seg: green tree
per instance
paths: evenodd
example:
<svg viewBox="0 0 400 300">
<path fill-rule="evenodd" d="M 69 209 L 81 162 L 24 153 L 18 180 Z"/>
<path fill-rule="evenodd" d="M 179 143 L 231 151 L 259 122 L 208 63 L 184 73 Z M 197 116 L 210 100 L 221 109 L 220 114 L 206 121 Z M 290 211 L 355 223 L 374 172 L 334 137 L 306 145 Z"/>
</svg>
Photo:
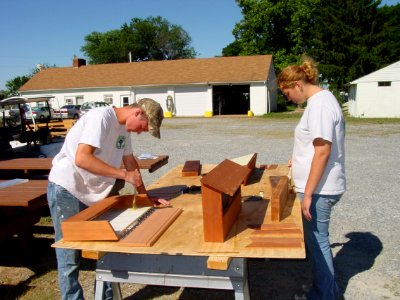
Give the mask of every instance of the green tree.
<svg viewBox="0 0 400 300">
<path fill-rule="evenodd" d="M 15 77 L 7 81 L 5 85 L 7 89 L 6 91 L 3 91 L 3 96 L 5 96 L 4 98 L 12 96 L 18 95 L 18 90 L 27 82 L 37 73 L 44 69 L 49 68 L 55 68 L 56 66 L 57 65 L 52 65 L 52 66 L 46 63 L 42 63 L 44 64 L 40 64 L 40 68 L 37 68 L 37 67 L 32 70 L 30 74 Z"/>
<path fill-rule="evenodd" d="M 9 96 L 14 96 L 18 94 L 18 92 L 19 88 L 27 82 L 32 76 L 33 75 L 24 75 L 22 76 L 18 76 L 6 82 L 5 87 L 6 85 L 8 97 Z"/>
<path fill-rule="evenodd" d="M 321 6 L 316 19 L 316 25 L 313 29 L 313 36 L 309 53 L 319 63 L 319 67 L 323 81 L 330 85 L 331 89 L 343 90 L 348 82 L 355 79 L 362 74 L 366 74 L 375 70 L 376 66 L 374 62 L 375 59 L 371 50 L 374 46 L 373 40 L 374 36 L 373 28 L 378 25 L 376 19 L 379 2 L 368 0 L 339 0 L 335 1 L 321 0 Z"/>
<path fill-rule="evenodd" d="M 279 68 L 295 62 L 302 53 L 307 50 L 311 34 L 310 31 L 314 22 L 314 16 L 318 6 L 319 0 L 289 0 L 285 1 L 261 0 L 237 0 L 238 5 L 241 7 L 243 18 L 240 22 L 236 24 L 232 34 L 235 36 L 235 41 L 222 50 L 223 56 L 237 55 L 273 54 L 275 66 Z"/>
<path fill-rule="evenodd" d="M 400 4 L 393 6 L 380 6 L 381 0 L 339 0 L 335 1 L 321 0 L 236 0 L 242 11 L 242 20 L 236 24 L 233 30 L 235 41 L 224 48 L 222 52 L 224 56 L 241 55 L 272 54 L 274 59 L 274 65 L 278 70 L 290 64 L 297 63 L 302 54 L 306 54 L 318 61 L 322 82 L 328 85 L 334 92 L 345 90 L 349 82 L 396 61 L 400 59 Z"/>
<path fill-rule="evenodd" d="M 89 63 L 94 64 L 128 62 L 130 53 L 132 61 L 157 60 L 167 60 L 185 58 L 193 58 L 197 54 L 191 45 L 191 39 L 187 32 L 183 30 L 181 26 L 171 24 L 166 20 L 160 17 L 150 17 L 145 19 L 133 18 L 129 24 L 123 24 L 119 30 L 113 30 L 105 33 L 93 32 L 85 37 L 85 45 L 80 48 L 84 52 L 89 59 Z"/>
</svg>

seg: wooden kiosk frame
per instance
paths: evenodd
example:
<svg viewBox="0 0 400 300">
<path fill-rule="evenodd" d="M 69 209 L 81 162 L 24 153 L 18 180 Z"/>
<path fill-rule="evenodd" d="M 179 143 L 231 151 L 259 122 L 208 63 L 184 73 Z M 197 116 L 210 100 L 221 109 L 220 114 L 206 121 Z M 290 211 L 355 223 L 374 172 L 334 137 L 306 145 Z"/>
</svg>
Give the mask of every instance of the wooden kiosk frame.
<svg viewBox="0 0 400 300">
<path fill-rule="evenodd" d="M 203 218 L 204 242 L 224 242 L 226 237 L 241 211 L 241 185 L 248 174 L 249 170 L 240 165 L 229 160 L 224 160 L 209 173 L 201 179 Z"/>
</svg>

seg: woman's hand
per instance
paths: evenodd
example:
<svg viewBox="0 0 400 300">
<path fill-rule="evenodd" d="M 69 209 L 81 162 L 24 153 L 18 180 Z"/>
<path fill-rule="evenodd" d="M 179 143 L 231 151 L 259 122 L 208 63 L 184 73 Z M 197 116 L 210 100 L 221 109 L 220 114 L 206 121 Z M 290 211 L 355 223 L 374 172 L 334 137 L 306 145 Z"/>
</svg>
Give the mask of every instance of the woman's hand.
<svg viewBox="0 0 400 300">
<path fill-rule="evenodd" d="M 310 209 L 312 201 L 312 198 L 313 197 L 304 195 L 304 197 L 301 203 L 301 209 L 304 216 L 307 221 L 310 221 L 312 218 L 312 216 L 310 212 Z"/>
</svg>

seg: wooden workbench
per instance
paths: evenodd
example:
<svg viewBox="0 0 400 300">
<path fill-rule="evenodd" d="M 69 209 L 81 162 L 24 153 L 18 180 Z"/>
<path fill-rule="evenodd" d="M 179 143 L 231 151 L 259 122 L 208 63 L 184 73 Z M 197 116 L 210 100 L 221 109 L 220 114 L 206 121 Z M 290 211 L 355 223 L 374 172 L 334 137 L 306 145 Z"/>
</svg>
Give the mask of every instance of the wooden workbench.
<svg viewBox="0 0 400 300">
<path fill-rule="evenodd" d="M 269 201 L 271 194 L 271 188 L 269 176 L 284 176 L 289 172 L 286 166 L 282 165 L 264 169 L 256 168 L 246 186 L 242 186 L 242 211 L 236 223 L 232 228 L 225 242 L 221 243 L 203 242 L 203 226 L 201 192 L 182 194 L 171 200 L 172 205 L 183 209 L 182 213 L 157 241 L 152 247 L 133 247 L 121 246 L 116 242 L 101 242 L 97 241 L 75 242 L 66 242 L 62 240 L 53 245 L 54 247 L 80 249 L 90 253 L 107 253 L 98 260 L 96 272 L 96 299 L 101 299 L 101 292 L 105 281 L 113 282 L 114 298 L 121 299 L 119 283 L 129 283 L 152 284 L 171 286 L 192 287 L 233 290 L 236 299 L 249 299 L 249 294 L 247 280 L 247 258 L 267 258 L 298 259 L 305 258 L 305 249 L 300 204 L 293 193 L 284 212 L 284 217 L 280 224 L 294 224 L 301 232 L 301 243 L 297 246 L 289 246 L 280 244 L 263 247 L 249 247 L 253 234 L 256 230 L 253 226 L 259 224 L 271 224 L 271 212 Z M 183 165 L 178 165 L 147 188 L 150 192 L 164 187 L 181 186 L 200 186 L 201 176 L 182 177 L 182 171 Z M 289 240 L 293 237 L 289 229 L 286 234 L 283 225 L 279 232 L 281 241 Z M 202 165 L 202 174 L 208 173 L 215 166 L 209 165 Z M 262 201 L 255 197 L 263 194 Z"/>
<path fill-rule="evenodd" d="M 270 223 L 270 213 L 269 200 L 271 193 L 271 188 L 268 176 L 287 175 L 287 167 L 279 166 L 271 170 L 264 170 L 256 169 L 247 186 L 242 186 L 242 211 L 236 223 L 224 243 L 203 243 L 203 234 L 201 194 L 183 194 L 171 200 L 172 205 L 183 209 L 182 213 L 161 237 L 152 247 L 128 247 L 120 246 L 113 242 L 67 242 L 61 241 L 55 244 L 55 247 L 79 249 L 94 251 L 108 252 L 135 253 L 181 255 L 218 256 L 272 258 L 305 258 L 304 242 L 298 247 L 270 247 L 266 248 L 246 247 L 250 244 L 251 234 L 255 231 L 251 228 L 253 224 Z M 200 186 L 200 176 L 182 177 L 181 172 L 183 166 L 179 165 L 171 170 L 154 183 L 146 188 L 150 191 L 160 188 L 180 185 L 195 186 Z M 295 224 L 302 232 L 302 221 L 299 201 L 294 199 L 293 193 L 289 205 L 285 211 L 286 215 L 281 224 Z M 258 201 L 245 200 L 251 196 L 259 196 L 261 191 L 264 195 L 264 200 Z M 213 166 L 203 164 L 202 169 L 203 174 L 209 172 Z"/>
</svg>

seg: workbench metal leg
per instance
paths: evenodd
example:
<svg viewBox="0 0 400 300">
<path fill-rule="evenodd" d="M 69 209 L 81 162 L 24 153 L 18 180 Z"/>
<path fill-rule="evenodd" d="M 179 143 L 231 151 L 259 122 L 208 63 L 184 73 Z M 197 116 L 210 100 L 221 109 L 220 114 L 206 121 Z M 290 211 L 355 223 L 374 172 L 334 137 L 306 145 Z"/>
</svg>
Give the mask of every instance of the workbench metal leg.
<svg viewBox="0 0 400 300">
<path fill-rule="evenodd" d="M 101 280 L 98 278 L 96 278 L 95 291 L 95 300 L 103 300 L 104 298 L 104 290 L 106 286 L 105 282 Z M 119 282 L 112 282 L 111 284 L 113 295 L 113 300 L 122 300 L 122 295 Z"/>
<path fill-rule="evenodd" d="M 234 292 L 235 300 L 250 300 L 250 297 L 248 283 L 247 279 L 245 279 L 243 284 L 243 288 L 241 289 L 234 289 Z"/>
<path fill-rule="evenodd" d="M 102 281 L 96 280 L 95 289 L 95 300 L 103 300 L 103 296 L 104 282 Z"/>
<path fill-rule="evenodd" d="M 113 300 L 122 300 L 122 295 L 120 287 L 120 284 L 117 282 L 112 282 L 111 285 L 112 285 L 113 295 Z"/>
</svg>

